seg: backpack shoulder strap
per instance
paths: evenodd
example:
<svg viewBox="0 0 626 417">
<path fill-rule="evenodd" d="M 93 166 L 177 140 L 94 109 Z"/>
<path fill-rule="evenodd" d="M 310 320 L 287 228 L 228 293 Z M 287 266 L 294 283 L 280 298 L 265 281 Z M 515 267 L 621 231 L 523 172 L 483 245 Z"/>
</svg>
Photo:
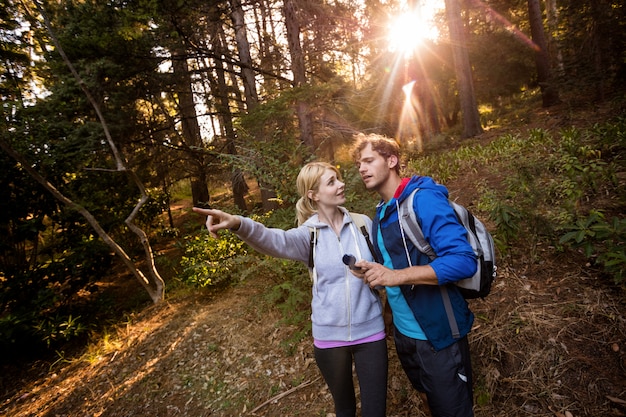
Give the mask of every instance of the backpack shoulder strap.
<svg viewBox="0 0 626 417">
<path fill-rule="evenodd" d="M 366 225 L 363 214 L 352 212 L 350 212 L 348 213 L 352 220 L 359 229 L 361 229 L 361 227 L 365 227 Z"/>
<path fill-rule="evenodd" d="M 399 207 L 399 215 L 402 221 L 403 226 L 405 226 L 404 232 L 418 249 L 421 252 L 427 255 L 432 260 L 436 258 L 436 254 L 430 244 L 425 239 L 414 208 L 414 200 L 416 193 L 421 189 L 417 188 L 407 197 Z"/>
<path fill-rule="evenodd" d="M 374 249 L 365 221 L 363 214 L 350 212 L 349 214 L 355 224 L 359 229 L 363 235 L 365 239 L 369 249 L 373 257 L 375 262 L 380 263 L 377 255 Z"/>
<path fill-rule="evenodd" d="M 436 254 L 431 246 L 426 240 L 424 236 L 413 204 L 415 195 L 419 188 L 412 192 L 408 198 L 403 201 L 399 208 L 399 215 L 404 226 L 404 232 L 420 251 L 428 256 L 432 260 L 436 258 Z M 439 286 L 441 292 L 443 304 L 452 334 L 454 339 L 458 339 L 460 336 L 457 323 L 446 286 Z"/>
<path fill-rule="evenodd" d="M 312 269 L 314 266 L 314 246 L 316 245 L 317 237 L 317 232 L 315 228 L 309 226 L 310 238 L 310 245 L 308 265 L 309 269 Z"/>
</svg>

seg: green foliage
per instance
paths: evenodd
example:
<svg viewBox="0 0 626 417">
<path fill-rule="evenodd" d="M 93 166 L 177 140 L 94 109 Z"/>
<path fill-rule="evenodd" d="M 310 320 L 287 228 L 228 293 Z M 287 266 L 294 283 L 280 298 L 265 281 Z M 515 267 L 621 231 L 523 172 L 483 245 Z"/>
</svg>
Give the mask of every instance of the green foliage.
<svg viewBox="0 0 626 417">
<path fill-rule="evenodd" d="M 0 209 L 4 215 L 0 223 L 0 298 L 0 308 L 5 314 L 4 320 L 0 321 L 0 334 L 4 335 L 0 344 L 3 351 L 10 352 L 24 351 L 24 345 L 36 349 L 42 344 L 51 348 L 79 336 L 84 328 L 76 317 L 82 317 L 81 322 L 93 317 L 85 313 L 77 295 L 83 289 L 89 290 L 93 283 L 109 272 L 112 258 L 111 249 L 95 236 L 93 230 L 78 213 L 61 206 L 14 162 L 3 153 L 0 157 L 7 167 L 0 176 L 1 194 Z M 137 201 L 137 192 L 132 190 L 123 174 L 82 171 L 70 165 L 81 163 L 80 153 L 87 148 L 93 150 L 83 136 L 81 145 L 66 139 L 60 127 L 33 123 L 36 127 L 30 131 L 34 137 L 52 132 L 64 138 L 53 137 L 44 139 L 47 153 L 33 154 L 25 151 L 23 143 L 15 143 L 20 151 L 28 154 L 55 185 L 63 192 L 90 209 L 110 235 L 123 241 L 127 231 L 123 221 Z M 162 206 L 156 198 L 146 206 L 145 212 L 141 212 L 140 221 L 147 223 L 154 220 Z"/>
<path fill-rule="evenodd" d="M 230 165 L 250 174 L 268 189 L 274 190 L 280 203 L 294 204 L 298 198 L 295 185 L 297 176 L 303 163 L 309 162 L 303 156 L 306 152 L 305 147 L 293 138 L 286 138 L 276 131 L 274 136 L 267 141 L 250 141 L 250 145 L 240 150 L 241 154 L 237 156 L 227 155 L 222 155 L 221 159 L 225 161 Z"/>
<path fill-rule="evenodd" d="M 181 280 L 188 285 L 199 286 L 224 285 L 246 279 L 254 274 L 272 278 L 275 283 L 263 296 L 266 303 L 278 309 L 283 317 L 280 323 L 293 326 L 297 329 L 283 342 L 287 350 L 291 349 L 304 337 L 310 333 L 310 280 L 307 269 L 302 263 L 267 256 L 248 250 L 248 246 L 233 233 L 220 232 L 219 239 L 210 238 L 207 232 L 203 231 L 198 234 L 184 237 L 184 254 L 181 261 Z M 283 208 L 261 215 L 252 215 L 252 219 L 262 222 L 268 227 L 287 229 L 294 227 L 294 210 Z"/>
<path fill-rule="evenodd" d="M 560 238 L 559 243 L 582 249 L 585 256 L 594 259 L 608 273 L 613 277 L 615 284 L 623 283 L 626 272 L 626 219 L 615 217 L 607 221 L 603 213 L 593 209 L 586 218 L 580 218 L 573 224 L 564 226 L 563 230 L 567 232 Z"/>
<path fill-rule="evenodd" d="M 306 267 L 302 264 L 297 262 L 274 259 L 272 261 L 275 268 L 275 280 L 280 279 L 279 283 L 273 286 L 270 291 L 266 293 L 265 297 L 268 303 L 278 308 L 282 316 L 281 324 L 294 326 L 296 331 L 291 334 L 289 338 L 285 339 L 282 343 L 288 352 L 293 352 L 293 350 L 302 339 L 310 334 L 311 328 L 310 316 L 311 284 L 309 275 Z"/>
<path fill-rule="evenodd" d="M 497 201 L 493 206 L 490 213 L 490 217 L 495 223 L 497 232 L 494 237 L 494 240 L 499 250 L 504 253 L 511 243 L 518 238 L 518 234 L 521 227 L 520 223 L 522 215 L 516 208 L 503 201 Z"/>
<path fill-rule="evenodd" d="M 237 156 L 223 154 L 221 158 L 231 166 L 250 174 L 266 187 L 275 191 L 279 200 L 285 204 L 294 204 L 298 198 L 295 185 L 297 176 L 302 165 L 315 157 L 309 149 L 301 142 L 298 131 L 294 123 L 293 102 L 311 93 L 308 88 L 300 88 L 286 91 L 259 105 L 247 114 L 237 120 L 237 125 L 241 143 Z"/>
<path fill-rule="evenodd" d="M 492 398 L 489 389 L 485 385 L 484 380 L 478 380 L 474 389 L 474 395 L 475 401 L 477 405 L 482 407 L 486 406 L 492 402 Z"/>
<path fill-rule="evenodd" d="M 144 227 L 148 228 L 154 225 L 154 219 L 167 210 L 168 198 L 165 192 L 159 188 L 147 188 L 146 192 L 149 198 L 141 207 L 139 215 L 137 219 L 137 223 Z"/>
<path fill-rule="evenodd" d="M 613 123 L 595 124 L 590 130 L 590 135 L 594 137 L 598 138 L 599 149 L 604 157 L 624 167 L 626 163 L 626 155 L 624 151 L 626 148 L 626 116 L 620 116 Z"/>
<path fill-rule="evenodd" d="M 607 208 L 611 210 L 623 211 L 624 204 L 623 193 L 616 178 L 616 172 L 624 172 L 624 167 L 614 155 L 615 149 L 624 149 L 624 142 L 618 133 L 623 131 L 624 122 L 619 120 L 588 130 L 570 128 L 562 131 L 556 141 L 540 131 L 531 131 L 530 141 L 537 144 L 538 148 L 524 154 L 515 165 L 517 174 L 508 184 L 508 191 L 523 214 L 526 226 L 522 230 L 527 233 L 538 233 L 531 225 L 543 222 L 549 239 L 576 248 L 582 248 L 587 257 L 593 257 L 616 282 L 623 281 L 624 259 L 624 220 L 614 216 L 610 221 L 604 221 L 604 215 L 593 208 L 594 201 L 601 199 L 609 202 Z M 613 152 L 602 152 L 608 142 L 612 144 Z M 565 230 L 565 235 L 557 236 Z"/>
<path fill-rule="evenodd" d="M 295 227 L 297 222 L 296 217 L 296 213 L 294 205 L 289 207 L 282 207 L 271 211 L 263 215 L 250 216 L 255 220 L 259 221 L 263 223 L 268 227 L 274 228 L 287 229 Z"/>
<path fill-rule="evenodd" d="M 27 346 L 38 342 L 34 336 L 34 326 L 32 325 L 33 313 L 28 316 L 9 313 L 0 316 L 0 353 L 5 354 L 9 354 L 20 350 Z"/>
<path fill-rule="evenodd" d="M 531 54 L 526 53 L 526 47 L 507 31 L 483 33 L 476 35 L 471 52 L 470 60 L 473 64 L 476 93 L 480 102 L 498 103 L 504 97 L 508 97 L 525 89 L 532 87 L 535 71 L 535 63 Z M 492 64 L 498 61 L 498 65 Z"/>
<path fill-rule="evenodd" d="M 490 189 L 487 183 L 479 184 L 480 198 L 477 204 L 478 215 L 486 213 L 495 226 L 494 238 L 501 253 L 512 251 L 523 252 L 529 261 L 535 261 L 536 247 L 542 242 L 552 245 L 558 241 L 576 248 L 582 248 L 587 257 L 592 257 L 618 282 L 623 281 L 624 259 L 624 220 L 622 215 L 615 216 L 610 220 L 604 220 L 604 215 L 593 208 L 594 201 L 601 198 L 606 208 L 620 214 L 626 204 L 624 185 L 617 180 L 626 167 L 623 155 L 626 154 L 626 122 L 623 117 L 587 130 L 571 128 L 565 129 L 555 138 L 544 129 L 530 129 L 527 135 L 503 135 L 486 146 L 469 145 L 447 152 L 418 157 L 408 163 L 409 171 L 432 176 L 441 182 L 448 182 L 462 176 L 464 172 L 482 170 L 504 178 L 502 190 Z"/>
<path fill-rule="evenodd" d="M 308 319 L 310 312 L 308 305 L 310 301 L 310 287 L 311 285 L 309 276 L 304 265 L 290 261 L 280 260 L 275 260 L 277 261 L 274 265 L 281 270 L 277 271 L 283 280 L 273 287 L 266 297 L 267 301 L 276 306 L 282 312 L 284 324 L 302 326 Z"/>
<path fill-rule="evenodd" d="M 80 316 L 73 318 L 71 314 L 67 316 L 61 316 L 57 315 L 53 317 L 47 317 L 36 324 L 35 329 L 41 340 L 45 342 L 48 347 L 56 343 L 68 341 L 85 333 L 86 327 L 79 321 Z"/>
<path fill-rule="evenodd" d="M 606 200 L 602 204 L 610 210 L 623 211 L 624 199 L 620 197 L 624 191 L 616 179 L 616 172 L 624 172 L 624 167 L 615 156 L 615 149 L 624 149 L 623 135 L 618 134 L 623 130 L 624 122 L 619 120 L 588 130 L 571 128 L 560 131 L 560 138 L 554 139 L 541 130 L 531 130 L 527 142 L 533 144 L 532 148 L 526 148 L 525 152 L 512 163 L 515 175 L 508 177 L 507 192 L 522 216 L 524 227 L 518 230 L 528 236 L 538 236 L 541 232 L 547 239 L 583 249 L 586 256 L 593 257 L 616 282 L 622 282 L 624 266 L 624 244 L 623 221 L 615 216 L 610 222 L 604 221 L 604 215 L 593 208 L 594 202 L 600 199 Z M 603 152 L 607 143 L 611 143 L 614 152 Z M 558 236 L 563 231 L 567 231 L 564 236 Z"/>
<path fill-rule="evenodd" d="M 202 231 L 201 234 L 185 236 L 183 245 L 184 253 L 181 259 L 182 272 L 180 278 L 183 282 L 199 287 L 223 285 L 236 281 L 240 270 L 244 266 L 241 256 L 247 254 L 247 246 L 234 234 L 227 232 L 219 232 L 219 239 L 212 238 L 207 231 Z"/>
<path fill-rule="evenodd" d="M 79 321 L 80 311 L 87 308 L 77 303 L 76 293 L 107 273 L 110 269 L 111 261 L 110 249 L 99 240 L 92 238 L 81 239 L 73 244 L 72 248 L 60 253 L 54 251 L 55 243 L 47 240 L 52 237 L 43 232 L 39 237 L 42 249 L 37 263 L 27 264 L 20 268 L 5 269 L 0 275 L 0 307 L 5 314 L 0 322 L 0 351 L 11 353 L 18 353 L 26 351 L 35 351 L 43 344 L 49 347 L 68 341 L 82 334 L 86 326 Z"/>
</svg>

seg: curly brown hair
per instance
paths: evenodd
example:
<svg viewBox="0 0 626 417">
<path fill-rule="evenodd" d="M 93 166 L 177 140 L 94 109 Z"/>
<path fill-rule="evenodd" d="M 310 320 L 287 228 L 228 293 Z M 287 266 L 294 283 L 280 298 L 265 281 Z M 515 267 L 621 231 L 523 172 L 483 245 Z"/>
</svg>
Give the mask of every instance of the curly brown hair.
<svg viewBox="0 0 626 417">
<path fill-rule="evenodd" d="M 366 134 L 360 133 L 355 135 L 355 142 L 352 148 L 351 156 L 356 163 L 359 160 L 361 152 L 367 145 L 371 145 L 372 150 L 377 152 L 386 159 L 392 156 L 397 156 L 398 162 L 395 167 L 396 173 L 400 174 L 400 169 L 401 165 L 400 160 L 400 145 L 394 140 L 385 136 L 377 134 Z"/>
</svg>

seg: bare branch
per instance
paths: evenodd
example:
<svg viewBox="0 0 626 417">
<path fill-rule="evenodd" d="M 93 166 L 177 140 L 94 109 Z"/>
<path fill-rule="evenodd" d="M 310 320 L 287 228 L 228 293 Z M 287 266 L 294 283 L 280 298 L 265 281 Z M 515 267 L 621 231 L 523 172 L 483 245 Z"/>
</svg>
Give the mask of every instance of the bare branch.
<svg viewBox="0 0 626 417">
<path fill-rule="evenodd" d="M 108 143 L 116 162 L 117 170 L 129 173 L 140 192 L 141 197 L 129 216 L 125 219 L 125 223 L 140 239 L 148 262 L 149 270 L 155 289 L 150 287 L 150 283 L 131 261 L 132 267 L 125 261 L 133 273 L 148 291 L 153 301 L 157 302 L 163 299 L 164 293 L 164 283 L 155 266 L 152 249 L 144 231 L 133 223 L 143 205 L 149 199 L 144 186 L 135 172 L 127 169 L 126 164 L 113 140 L 99 105 L 87 88 L 85 83 L 65 53 L 53 30 L 43 6 L 36 0 L 34 2 L 55 47 L 94 109 L 103 128 Z M 45 181 L 43 185 L 62 201 L 80 212 L 88 219 L 92 227 L 101 229 L 96 219 L 85 209 L 65 197 L 41 176 L 40 178 Z M 104 236 L 98 233 L 117 253 L 121 254 L 119 246 L 102 230 Z M 31 168 L 28 173 L 40 175 Z"/>
</svg>

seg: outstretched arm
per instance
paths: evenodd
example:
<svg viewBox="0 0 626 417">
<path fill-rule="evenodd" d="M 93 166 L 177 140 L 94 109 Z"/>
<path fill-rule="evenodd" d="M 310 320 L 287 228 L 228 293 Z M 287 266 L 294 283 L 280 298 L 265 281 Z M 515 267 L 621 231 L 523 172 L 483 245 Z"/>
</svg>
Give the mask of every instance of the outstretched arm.
<svg viewBox="0 0 626 417">
<path fill-rule="evenodd" d="M 207 216 L 206 223 L 207 229 L 212 237 L 217 238 L 217 231 L 225 229 L 238 230 L 241 224 L 241 220 L 239 216 L 232 215 L 223 211 L 214 209 L 204 209 L 196 207 L 193 207 L 193 211 L 199 214 Z"/>
<path fill-rule="evenodd" d="M 194 207 L 193 211 L 199 214 L 207 216 L 206 226 L 211 236 L 216 238 L 219 230 L 229 229 L 237 234 L 237 236 L 253 248 L 264 254 L 276 257 L 304 262 L 308 260 L 310 248 L 310 235 L 307 227 L 303 226 L 285 231 L 277 228 L 268 228 L 262 224 L 246 217 L 230 214 L 220 210 Z"/>
</svg>

